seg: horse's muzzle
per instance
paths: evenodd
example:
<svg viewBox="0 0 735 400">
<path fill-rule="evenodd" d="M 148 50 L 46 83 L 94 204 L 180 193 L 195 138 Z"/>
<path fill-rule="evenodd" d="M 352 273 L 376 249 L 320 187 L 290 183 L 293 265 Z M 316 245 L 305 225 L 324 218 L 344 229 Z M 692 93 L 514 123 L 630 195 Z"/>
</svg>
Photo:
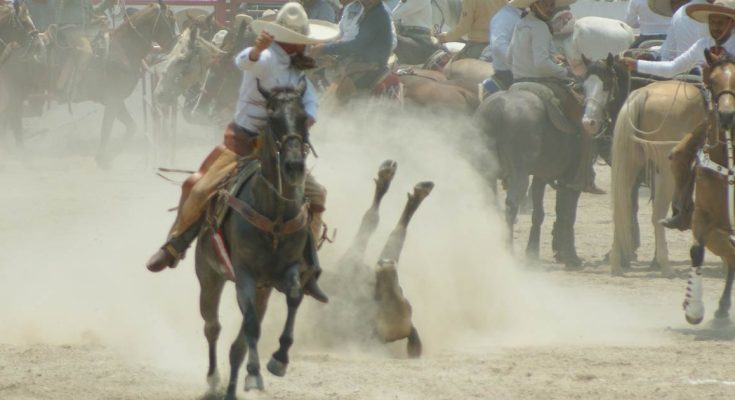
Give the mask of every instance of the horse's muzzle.
<svg viewBox="0 0 735 400">
<path fill-rule="evenodd" d="M 598 120 L 590 118 L 582 118 L 582 124 L 586 134 L 593 136 L 597 134 L 601 128 L 602 122 Z"/>
</svg>

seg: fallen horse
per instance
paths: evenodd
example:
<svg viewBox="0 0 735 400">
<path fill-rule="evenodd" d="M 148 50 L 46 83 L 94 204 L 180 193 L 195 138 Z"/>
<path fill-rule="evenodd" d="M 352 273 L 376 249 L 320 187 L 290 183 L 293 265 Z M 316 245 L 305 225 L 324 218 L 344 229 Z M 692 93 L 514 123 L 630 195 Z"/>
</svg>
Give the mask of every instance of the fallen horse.
<svg viewBox="0 0 735 400">
<path fill-rule="evenodd" d="M 369 240 L 377 228 L 379 221 L 379 207 L 384 196 L 387 192 L 397 169 L 397 162 L 389 160 L 382 163 L 375 181 L 376 185 L 373 202 L 363 217 L 355 239 L 348 250 L 340 260 L 338 272 L 332 277 L 339 282 L 335 303 L 343 307 L 340 313 L 353 318 L 360 317 L 355 326 L 365 322 L 369 324 L 366 328 L 370 330 L 376 338 L 385 343 L 407 339 L 407 352 L 410 357 L 415 358 L 421 356 L 422 346 L 417 330 L 412 321 L 412 308 L 399 283 L 397 266 L 403 249 L 409 223 L 421 203 L 430 193 L 435 185 L 431 182 L 421 182 L 416 184 L 407 201 L 398 223 L 390 235 L 380 254 L 376 267 L 372 268 L 364 262 L 365 251 Z M 362 287 L 357 290 L 342 284 L 344 282 L 358 282 Z M 368 282 L 369 290 L 364 290 L 363 282 Z"/>
</svg>

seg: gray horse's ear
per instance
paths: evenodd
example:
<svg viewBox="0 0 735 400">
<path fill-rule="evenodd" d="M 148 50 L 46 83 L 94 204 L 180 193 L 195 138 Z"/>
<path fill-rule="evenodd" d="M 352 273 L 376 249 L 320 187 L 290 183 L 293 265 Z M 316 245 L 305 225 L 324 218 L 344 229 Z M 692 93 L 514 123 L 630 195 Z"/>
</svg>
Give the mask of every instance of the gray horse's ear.
<svg viewBox="0 0 735 400">
<path fill-rule="evenodd" d="M 613 68 L 614 64 L 614 57 L 612 53 L 608 53 L 608 55 L 606 59 L 606 63 L 608 68 Z"/>
<path fill-rule="evenodd" d="M 306 77 L 302 76 L 299 81 L 296 87 L 296 91 L 298 92 L 299 96 L 303 97 L 305 93 L 307 86 Z"/>
<path fill-rule="evenodd" d="M 256 79 L 256 83 L 258 91 L 260 92 L 263 97 L 267 100 L 270 98 L 270 92 L 262 87 L 259 79 Z"/>
<path fill-rule="evenodd" d="M 581 58 L 585 66 L 589 66 L 591 62 L 584 54 L 581 54 Z"/>
</svg>

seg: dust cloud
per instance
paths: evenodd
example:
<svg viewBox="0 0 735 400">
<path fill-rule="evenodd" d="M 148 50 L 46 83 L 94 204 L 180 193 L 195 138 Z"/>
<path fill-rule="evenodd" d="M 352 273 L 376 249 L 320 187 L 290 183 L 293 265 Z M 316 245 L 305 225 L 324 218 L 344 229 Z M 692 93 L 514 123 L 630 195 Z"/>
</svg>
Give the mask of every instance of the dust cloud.
<svg viewBox="0 0 735 400">
<path fill-rule="evenodd" d="M 110 171 L 98 171 L 93 161 L 100 113 L 86 117 L 82 123 L 61 126 L 72 117 L 59 112 L 30 125 L 58 127 L 38 134 L 29 139 L 25 150 L 14 150 L 10 138 L 2 138 L 3 156 L 0 166 L 0 308 L 0 342 L 24 345 L 38 343 L 79 343 L 109 347 L 134 360 L 197 377 L 204 371 L 206 349 L 198 307 L 198 286 L 193 271 L 193 252 L 175 269 L 153 275 L 143 268 L 146 260 L 161 243 L 174 217 L 164 210 L 177 204 L 178 188 L 157 177 L 148 137 L 140 135 L 127 144 Z M 422 338 L 427 355 L 489 347 L 561 344 L 636 344 L 658 340 L 648 317 L 632 306 L 584 288 L 561 287 L 512 256 L 506 248 L 503 218 L 498 214 L 487 184 L 467 160 L 486 151 L 465 119 L 443 118 L 426 113 L 407 115 L 390 108 L 361 105 L 351 113 L 323 114 L 311 135 L 319 157 L 310 161 L 314 174 L 329 190 L 326 221 L 338 231 L 336 243 L 325 247 L 321 254 L 325 277 L 338 270 L 337 261 L 349 245 L 372 198 L 374 177 L 382 160 L 392 159 L 398 162 L 398 172 L 381 208 L 381 223 L 368 248 L 366 264 L 372 267 L 414 184 L 428 179 L 437 185 L 413 218 L 399 268 L 400 282 L 414 309 L 414 322 Z M 307 298 L 297 325 L 295 352 L 359 352 L 391 357 L 405 354 L 399 345 L 388 347 L 366 344 L 363 337 L 345 337 L 321 324 L 322 316 L 340 315 L 337 301 L 324 306 Z M 182 124 L 176 161 L 165 165 L 195 169 L 214 143 L 211 130 Z M 220 365 L 227 363 L 226 351 L 241 321 L 231 285 L 227 285 L 220 311 L 224 328 L 220 341 Z M 286 308 L 282 294 L 272 296 L 261 342 L 262 358 L 275 348 Z M 347 279 L 337 284 L 369 292 L 368 283 Z M 521 249 L 526 238 L 517 238 L 516 248 Z"/>
</svg>

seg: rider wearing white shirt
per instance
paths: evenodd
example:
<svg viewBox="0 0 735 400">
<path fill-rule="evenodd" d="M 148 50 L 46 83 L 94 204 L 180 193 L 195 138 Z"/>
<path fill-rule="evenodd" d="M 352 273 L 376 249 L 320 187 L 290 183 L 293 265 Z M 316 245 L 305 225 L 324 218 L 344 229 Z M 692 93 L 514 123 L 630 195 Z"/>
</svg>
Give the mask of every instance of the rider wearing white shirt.
<svg viewBox="0 0 735 400">
<path fill-rule="evenodd" d="M 512 83 L 513 77 L 511 70 L 511 61 L 510 46 L 514 31 L 517 24 L 521 19 L 522 10 L 506 4 L 491 20 L 489 29 L 490 33 L 490 50 L 492 57 L 492 62 L 495 73 L 494 78 L 507 88 Z"/>
<path fill-rule="evenodd" d="M 707 26 L 693 19 L 686 14 L 686 8 L 691 5 L 698 4 L 706 4 L 708 0 L 692 0 L 691 2 L 676 9 L 671 19 L 671 23 L 665 40 L 658 51 L 662 60 L 672 60 L 687 50 L 700 38 L 708 36 Z"/>
<path fill-rule="evenodd" d="M 649 8 L 647 0 L 630 0 L 627 9 L 625 17 L 625 22 L 630 26 L 634 28 L 640 28 L 640 36 L 630 47 L 637 48 L 639 44 L 646 40 L 665 39 L 667 30 L 669 26 L 671 18 L 660 15 L 654 12 Z"/>
<path fill-rule="evenodd" d="M 343 5 L 341 17 L 338 24 L 341 33 L 340 36 L 339 41 L 346 42 L 354 40 L 359 32 L 359 21 L 365 9 L 359 0 L 349 1 L 340 0 Z M 397 43 L 397 37 L 395 25 L 393 23 L 391 27 L 392 33 L 392 49 L 395 50 Z"/>
<path fill-rule="evenodd" d="M 431 0 L 401 0 L 392 12 L 392 18 L 399 28 L 399 34 L 403 28 L 415 27 L 425 30 L 430 34 L 433 25 L 431 4 Z"/>
<path fill-rule="evenodd" d="M 396 6 L 391 14 L 392 19 L 397 32 L 398 47 L 396 49 L 396 54 L 401 62 L 407 64 L 423 64 L 439 47 L 432 40 L 432 24 L 433 26 L 431 0 L 401 0 Z"/>
</svg>

